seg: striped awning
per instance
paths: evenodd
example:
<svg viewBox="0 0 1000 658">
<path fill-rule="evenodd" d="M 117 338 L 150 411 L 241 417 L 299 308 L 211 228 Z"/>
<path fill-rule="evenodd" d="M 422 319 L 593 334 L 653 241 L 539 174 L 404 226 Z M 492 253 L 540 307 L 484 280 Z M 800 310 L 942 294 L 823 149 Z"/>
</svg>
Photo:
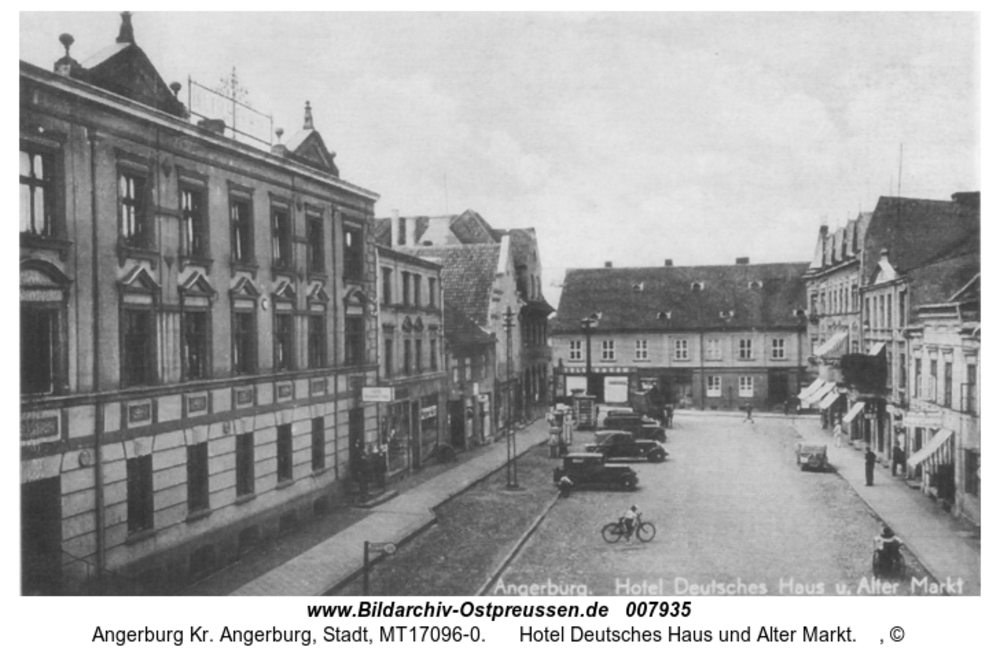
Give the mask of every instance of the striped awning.
<svg viewBox="0 0 1000 658">
<path fill-rule="evenodd" d="M 848 413 L 843 417 L 843 422 L 847 423 L 852 421 L 865 407 L 865 402 L 855 402 L 852 406 Z"/>
<path fill-rule="evenodd" d="M 876 356 L 884 349 L 886 344 L 883 342 L 878 342 L 873 344 L 869 350 L 868 356 Z"/>
<path fill-rule="evenodd" d="M 824 382 L 824 384 L 803 401 L 808 405 L 811 405 L 817 403 L 833 390 L 836 385 L 834 382 Z"/>
<path fill-rule="evenodd" d="M 800 392 L 798 396 L 800 400 L 804 401 L 819 389 L 825 382 L 821 379 L 817 379 L 805 389 Z"/>
<path fill-rule="evenodd" d="M 838 332 L 826 341 L 815 350 L 813 355 L 817 357 L 837 357 L 842 356 L 848 337 L 848 332 Z"/>
<path fill-rule="evenodd" d="M 938 452 L 953 435 L 952 430 L 944 429 L 940 429 L 934 436 L 929 443 L 920 450 L 912 455 L 906 462 L 911 467 L 916 467 Z"/>
<path fill-rule="evenodd" d="M 819 406 L 822 409 L 827 409 L 840 398 L 843 394 L 835 390 L 829 393 L 820 401 Z"/>
</svg>

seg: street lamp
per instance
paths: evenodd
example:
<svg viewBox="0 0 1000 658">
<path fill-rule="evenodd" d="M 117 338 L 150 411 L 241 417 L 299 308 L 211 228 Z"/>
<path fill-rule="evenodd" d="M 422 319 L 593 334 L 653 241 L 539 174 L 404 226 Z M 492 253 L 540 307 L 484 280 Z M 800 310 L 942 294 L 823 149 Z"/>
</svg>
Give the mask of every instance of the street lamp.
<svg viewBox="0 0 1000 658">
<path fill-rule="evenodd" d="M 599 319 L 599 314 L 595 313 L 586 317 L 581 320 L 581 327 L 584 333 L 586 340 L 586 388 L 585 393 L 590 395 L 592 386 L 592 365 L 591 342 L 591 336 L 595 327 L 597 326 Z"/>
<path fill-rule="evenodd" d="M 507 447 L 508 454 L 507 469 L 507 489 L 518 489 L 516 462 L 516 438 L 512 418 L 512 381 L 511 377 L 512 367 L 512 353 L 513 331 L 516 324 L 515 320 L 516 315 L 509 305 L 504 314 L 504 326 L 506 330 L 507 342 L 506 358 L 507 372 L 507 389 L 506 393 L 507 403 L 507 436 L 508 440 Z"/>
</svg>

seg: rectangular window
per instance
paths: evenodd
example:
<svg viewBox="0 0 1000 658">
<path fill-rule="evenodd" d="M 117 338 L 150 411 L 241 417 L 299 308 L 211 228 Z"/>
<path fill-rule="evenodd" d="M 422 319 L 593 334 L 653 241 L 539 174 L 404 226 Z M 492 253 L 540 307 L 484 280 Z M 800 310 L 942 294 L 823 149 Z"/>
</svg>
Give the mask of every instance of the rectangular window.
<svg viewBox="0 0 1000 658">
<path fill-rule="evenodd" d="M 579 361 L 583 360 L 583 351 L 582 345 L 583 341 L 577 340 L 569 340 L 569 361 Z"/>
<path fill-rule="evenodd" d="M 967 449 L 964 452 L 964 470 L 965 474 L 964 481 L 964 493 L 976 496 L 980 496 L 980 456 L 977 452 Z"/>
<path fill-rule="evenodd" d="M 922 375 L 922 358 L 914 358 L 914 383 L 913 396 L 919 399 L 922 395 L 921 391 L 922 383 L 921 379 Z"/>
<path fill-rule="evenodd" d="M 307 347 L 308 367 L 313 369 L 318 368 L 323 368 L 326 364 L 326 354 L 325 317 L 321 314 L 315 313 L 307 316 Z"/>
<path fill-rule="evenodd" d="M 288 313 L 274 313 L 274 371 L 280 371 L 294 369 L 294 342 L 293 338 L 294 330 L 293 316 Z"/>
<path fill-rule="evenodd" d="M 707 378 L 707 382 L 706 393 L 707 397 L 713 397 L 717 398 L 721 397 L 722 393 L 721 376 L 715 375 L 709 375 Z"/>
<path fill-rule="evenodd" d="M 752 339 L 748 338 L 741 338 L 739 341 L 739 359 L 744 360 L 748 360 L 753 358 Z"/>
<path fill-rule="evenodd" d="M 345 365 L 362 365 L 366 363 L 365 346 L 365 317 L 349 317 L 345 319 Z"/>
<path fill-rule="evenodd" d="M 607 361 L 611 361 L 615 360 L 615 340 L 602 340 L 602 360 Z"/>
<path fill-rule="evenodd" d="M 741 375 L 739 378 L 739 397 L 744 398 L 753 397 L 753 391 L 754 389 L 752 376 Z"/>
<path fill-rule="evenodd" d="M 147 182 L 145 177 L 135 173 L 122 171 L 118 176 L 119 216 L 119 228 L 122 241 L 125 246 L 142 249 L 149 248 L 152 241 L 151 222 L 147 215 Z"/>
<path fill-rule="evenodd" d="M 438 370 L 438 360 L 437 347 L 438 341 L 435 339 L 430 339 L 430 371 L 435 372 Z"/>
<path fill-rule="evenodd" d="M 677 360 L 689 360 L 688 339 L 679 339 L 674 341 L 674 358 Z"/>
<path fill-rule="evenodd" d="M 252 219 L 252 206 L 249 199 L 238 197 L 230 197 L 230 218 L 232 261 L 239 264 L 254 264 L 253 226 Z"/>
<path fill-rule="evenodd" d="M 953 370 L 951 362 L 944 362 L 944 383 L 943 402 L 944 406 L 951 408 L 952 406 L 952 391 L 953 381 L 952 376 Z"/>
<path fill-rule="evenodd" d="M 284 269 L 292 268 L 292 230 L 290 214 L 286 207 L 272 207 L 271 216 L 272 251 L 272 261 L 274 267 Z"/>
<path fill-rule="evenodd" d="M 182 241 L 183 255 L 199 258 L 207 257 L 209 252 L 208 229 L 208 219 L 206 213 L 205 190 L 181 187 Z"/>
<path fill-rule="evenodd" d="M 403 359 L 404 361 L 403 366 L 404 374 L 407 376 L 411 375 L 412 363 L 412 358 L 411 341 L 408 339 L 404 339 L 403 343 L 404 351 Z"/>
<path fill-rule="evenodd" d="M 188 512 L 195 512 L 209 508 L 209 479 L 208 456 L 208 442 L 203 442 L 198 444 L 187 446 L 187 480 Z"/>
<path fill-rule="evenodd" d="M 254 494 L 254 436 L 251 432 L 236 436 L 236 493 L 238 497 Z"/>
<path fill-rule="evenodd" d="M 966 381 L 963 387 L 962 411 L 968 413 L 976 415 L 977 411 L 977 364 L 967 364 L 966 369 Z"/>
<path fill-rule="evenodd" d="M 415 372 L 419 374 L 423 371 L 422 347 L 423 343 L 422 339 L 415 339 L 414 344 L 414 350 Z"/>
<path fill-rule="evenodd" d="M 393 272 L 391 268 L 382 268 L 381 272 L 382 274 L 382 298 L 381 303 L 384 305 L 388 305 L 392 303 L 392 276 Z"/>
<path fill-rule="evenodd" d="M 465 381 L 470 381 L 473 377 L 473 370 L 472 359 L 469 357 L 464 357 Z"/>
<path fill-rule="evenodd" d="M 428 288 L 429 292 L 428 299 L 428 305 L 432 308 L 436 308 L 438 305 L 437 297 L 438 297 L 437 278 L 428 278 Z"/>
<path fill-rule="evenodd" d="M 364 236 L 363 229 L 359 227 L 344 227 L 344 278 L 352 280 L 359 280 L 363 279 L 364 273 Z"/>
<path fill-rule="evenodd" d="M 182 357 L 183 379 L 187 381 L 206 379 L 209 375 L 210 336 L 209 325 L 209 314 L 205 311 L 185 311 L 182 315 Z"/>
<path fill-rule="evenodd" d="M 235 375 L 255 374 L 257 367 L 257 356 L 256 351 L 257 341 L 255 312 L 248 310 L 233 311 L 232 333 L 233 342 L 232 368 Z"/>
<path fill-rule="evenodd" d="M 21 394 L 34 394 L 51 393 L 55 391 L 58 369 L 58 342 L 61 336 L 59 312 L 56 308 L 43 307 L 30 304 L 21 304 L 20 309 Z"/>
<path fill-rule="evenodd" d="M 422 282 L 422 276 L 414 274 L 413 279 L 413 305 L 418 308 L 422 306 L 421 292 Z"/>
<path fill-rule="evenodd" d="M 411 275 L 407 272 L 402 272 L 402 297 L 401 301 L 403 306 L 409 306 L 411 298 Z"/>
<path fill-rule="evenodd" d="M 123 387 L 127 387 L 154 384 L 156 376 L 155 359 L 155 348 L 156 338 L 153 312 L 149 310 L 127 309 L 122 311 L 121 381 Z"/>
<path fill-rule="evenodd" d="M 284 482 L 292 479 L 292 424 L 284 424 L 277 426 L 277 444 L 276 448 L 277 456 L 277 478 L 278 482 Z"/>
<path fill-rule="evenodd" d="M 392 337 L 384 339 L 384 351 L 383 355 L 384 375 L 387 379 L 393 377 L 394 341 Z"/>
<path fill-rule="evenodd" d="M 129 533 L 135 533 L 153 528 L 154 516 L 152 454 L 126 460 L 127 492 L 127 525 Z"/>
<path fill-rule="evenodd" d="M 716 339 L 706 339 L 705 344 L 705 360 L 722 360 L 722 354 L 721 339 L 714 338 Z"/>
<path fill-rule="evenodd" d="M 929 389 L 927 399 L 933 402 L 937 402 L 937 359 L 931 359 L 930 362 L 929 377 L 929 381 L 928 385 Z"/>
<path fill-rule="evenodd" d="M 906 300 L 907 294 L 905 290 L 900 290 L 898 293 L 898 322 L 901 327 L 907 326 L 907 319 Z"/>
<path fill-rule="evenodd" d="M 325 272 L 325 260 L 323 230 L 323 221 L 322 216 L 314 214 L 306 214 L 307 264 L 308 270 L 312 273 L 320 274 Z"/>
<path fill-rule="evenodd" d="M 39 152 L 29 147 L 22 147 L 20 153 L 20 232 L 52 238 L 55 234 L 54 223 L 54 198 L 55 194 L 53 158 L 50 154 Z"/>
<path fill-rule="evenodd" d="M 635 360 L 648 360 L 648 341 L 644 339 L 640 339 L 635 341 Z"/>
<path fill-rule="evenodd" d="M 772 338 L 772 359 L 786 359 L 785 346 L 785 338 Z"/>
<path fill-rule="evenodd" d="M 893 310 L 892 299 L 891 294 L 887 294 L 885 300 L 886 298 L 886 328 L 893 328 Z"/>
<path fill-rule="evenodd" d="M 311 455 L 312 471 L 318 471 L 323 470 L 326 464 L 325 451 L 325 440 L 324 421 L 323 417 L 317 417 L 312 419 L 311 424 Z"/>
</svg>

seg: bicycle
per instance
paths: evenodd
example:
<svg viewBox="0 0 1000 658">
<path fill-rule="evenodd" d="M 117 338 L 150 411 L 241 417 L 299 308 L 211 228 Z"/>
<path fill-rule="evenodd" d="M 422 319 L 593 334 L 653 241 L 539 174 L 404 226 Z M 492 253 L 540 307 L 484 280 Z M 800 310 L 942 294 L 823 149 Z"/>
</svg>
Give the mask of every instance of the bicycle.
<svg viewBox="0 0 1000 658">
<path fill-rule="evenodd" d="M 612 522 L 605 525 L 601 531 L 602 536 L 607 543 L 615 543 L 628 536 L 624 516 L 616 522 Z M 645 543 L 650 541 L 656 536 L 656 529 L 653 524 L 642 520 L 642 516 L 640 513 L 634 522 L 633 533 L 641 542 Z"/>
</svg>

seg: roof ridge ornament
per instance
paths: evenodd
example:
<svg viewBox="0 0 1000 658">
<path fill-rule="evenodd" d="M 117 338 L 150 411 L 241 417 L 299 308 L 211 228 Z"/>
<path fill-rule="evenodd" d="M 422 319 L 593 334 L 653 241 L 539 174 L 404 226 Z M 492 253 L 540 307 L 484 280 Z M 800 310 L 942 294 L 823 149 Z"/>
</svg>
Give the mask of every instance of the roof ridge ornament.
<svg viewBox="0 0 1000 658">
<path fill-rule="evenodd" d="M 306 130 L 313 130 L 314 128 L 312 112 L 311 106 L 309 101 L 306 101 L 305 106 L 304 122 L 303 129 Z"/>
<path fill-rule="evenodd" d="M 124 43 L 135 44 L 134 30 L 131 22 L 132 12 L 126 11 L 120 13 L 122 21 L 119 34 L 116 40 L 117 43 Z"/>
</svg>

